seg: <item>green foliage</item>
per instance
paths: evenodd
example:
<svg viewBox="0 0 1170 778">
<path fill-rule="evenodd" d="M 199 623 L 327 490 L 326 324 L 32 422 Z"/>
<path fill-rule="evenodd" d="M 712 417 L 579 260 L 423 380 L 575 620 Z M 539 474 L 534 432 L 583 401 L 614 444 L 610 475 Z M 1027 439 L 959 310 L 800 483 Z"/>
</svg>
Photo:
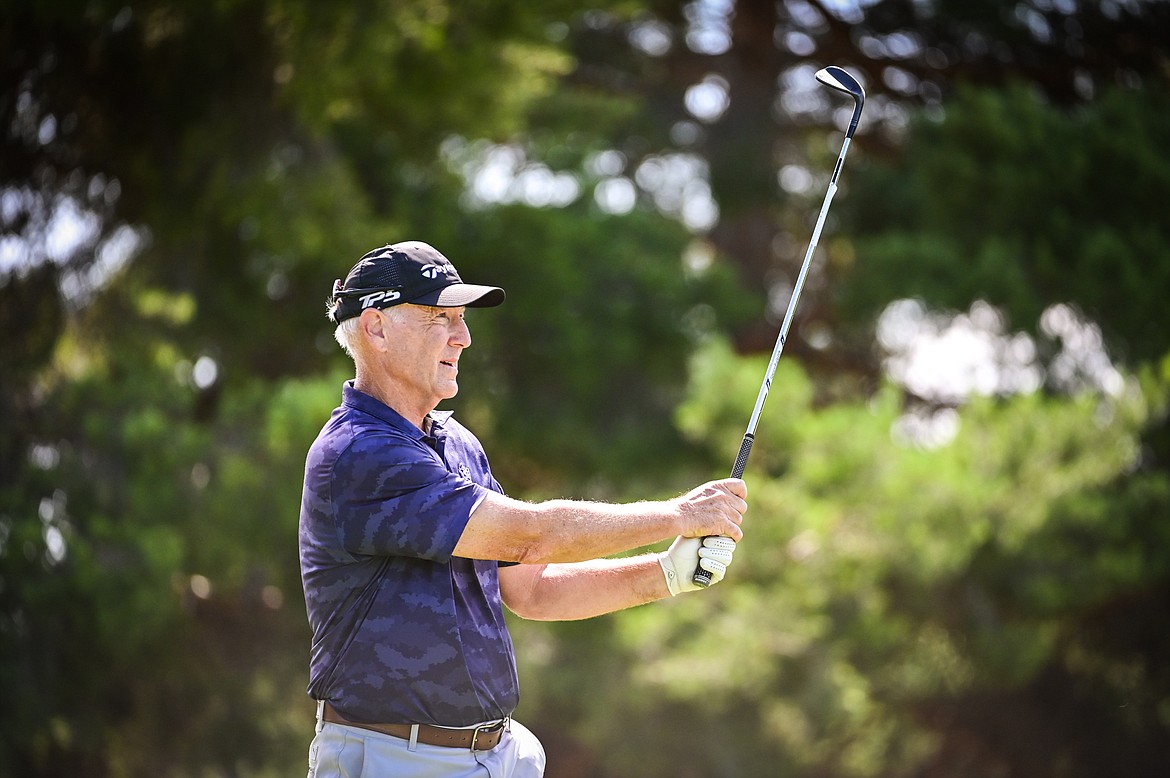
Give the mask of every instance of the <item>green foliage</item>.
<svg viewBox="0 0 1170 778">
<path fill-rule="evenodd" d="M 5 514 L 5 526 L 15 517 L 15 554 L 4 554 L 4 673 L 23 700 L 25 714 L 5 724 L 6 762 L 41 775 L 63 770 L 128 775 L 169 772 L 178 764 L 218 766 L 224 772 L 247 767 L 254 774 L 278 774 L 301 761 L 303 721 L 312 716 L 303 693 L 301 652 L 274 650 L 281 641 L 293 646 L 306 640 L 296 566 L 296 521 L 303 456 L 321 418 L 333 406 L 341 375 L 233 396 L 214 425 L 191 423 L 199 393 L 186 381 L 183 361 L 156 339 L 135 350 L 79 351 L 48 389 L 58 421 L 42 427 L 46 447 L 56 459 L 37 480 L 52 483 L 52 499 Z M 42 538 L 31 534 L 37 523 L 22 520 L 27 510 L 41 517 Z M 183 726 L 177 728 L 167 711 L 182 711 Z M 61 547 L 51 542 L 51 529 L 64 535 Z M 269 751 L 298 755 L 273 762 Z M 24 492 L 35 496 L 39 484 L 33 481 Z"/>
<path fill-rule="evenodd" d="M 542 21 L 558 11 L 555 7 L 534 11 L 518 3 L 481 0 L 452 7 L 444 3 L 422 2 L 398 3 L 391 6 L 370 2 L 348 3 L 343 9 L 309 2 L 274 4 L 269 20 L 284 58 L 277 67 L 291 103 L 308 126 L 323 129 L 339 124 L 374 129 L 402 144 L 409 155 L 428 154 L 434 138 L 453 131 L 505 136 L 519 129 L 526 105 L 552 90 L 556 78 L 569 70 L 571 61 L 562 50 L 546 42 Z"/>
<path fill-rule="evenodd" d="M 711 593 L 608 617 L 606 648 L 584 653 L 580 636 L 555 627 L 517 624 L 518 641 L 538 647 L 525 663 L 527 707 L 565 717 L 560 699 L 589 700 L 608 687 L 617 701 L 600 712 L 576 705 L 574 726 L 605 746 L 617 775 L 679 775 L 690 769 L 715 775 L 774 775 L 778 765 L 793 774 L 910 775 L 937 755 L 946 728 L 918 714 L 939 701 L 1019 693 L 1053 667 L 1067 669 L 1070 692 L 1105 699 L 1119 691 L 1099 687 L 1109 653 L 1085 641 L 1078 616 L 1141 591 L 1170 574 L 1164 514 L 1170 483 L 1163 474 L 1129 475 L 1139 460 L 1138 435 L 1149 420 L 1150 402 L 1133 392 L 1120 399 L 1022 397 L 964 407 L 952 442 L 933 450 L 920 449 L 897 435 L 898 393 L 886 389 L 869 403 L 813 407 L 805 373 L 790 363 L 778 372 L 747 475 L 752 507 L 730 580 Z M 715 340 L 692 361 L 691 389 L 679 412 L 684 429 L 722 458 L 733 456 L 737 442 L 727 421 L 750 404 L 761 367 L 759 358 L 735 358 Z M 1119 692 L 1147 711 L 1170 700 L 1170 687 L 1154 656 L 1132 657 L 1134 674 Z M 1118 742 L 1127 742 L 1158 724 L 1121 712 L 1100 724 Z M 1077 724 L 1071 723 L 1052 759 L 1077 759 Z"/>
<path fill-rule="evenodd" d="M 1017 326 L 1034 326 L 1047 305 L 1074 301 L 1130 360 L 1161 358 L 1170 322 L 1160 296 L 1170 285 L 1170 241 L 1163 203 L 1170 186 L 1170 164 L 1160 150 L 1170 144 L 1170 97 L 1163 87 L 1107 91 L 1100 100 L 1072 111 L 1050 105 L 1030 89 L 1018 86 L 1004 91 L 961 91 L 940 120 L 919 119 L 896 166 L 875 166 L 850 176 L 853 193 L 843 207 L 856 240 L 857 262 L 840 291 L 840 308 L 862 321 L 894 298 L 919 296 L 934 306 L 962 309 L 981 298 L 1003 308 Z"/>
</svg>

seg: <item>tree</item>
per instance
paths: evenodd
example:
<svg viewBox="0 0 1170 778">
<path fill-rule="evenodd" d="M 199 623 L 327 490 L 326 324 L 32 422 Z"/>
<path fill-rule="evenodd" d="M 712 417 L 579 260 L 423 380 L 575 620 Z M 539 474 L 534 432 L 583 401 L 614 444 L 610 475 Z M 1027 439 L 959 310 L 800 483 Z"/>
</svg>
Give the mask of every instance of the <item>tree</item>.
<svg viewBox="0 0 1170 778">
<path fill-rule="evenodd" d="M 517 623 L 517 641 L 543 647 L 521 658 L 527 705 L 538 704 L 542 726 L 586 733 L 606 756 L 603 768 L 618 776 L 932 775 L 1159 775 L 1167 759 L 1166 726 L 1158 712 L 1170 697 L 1163 609 L 1169 563 L 1164 517 L 1170 482 L 1163 472 L 1132 472 L 1141 455 L 1140 429 L 1163 414 L 1168 362 L 1145 386 L 1146 394 L 1049 396 L 1038 393 L 975 401 L 942 417 L 944 435 L 929 440 L 911 435 L 899 388 L 890 384 L 869 401 L 818 406 L 812 378 L 790 360 L 779 368 L 748 474 L 752 506 L 730 585 L 661 606 L 618 613 L 591 627 Z M 736 357 L 726 342 L 713 340 L 693 360 L 687 400 L 679 409 L 681 429 L 722 463 L 732 461 L 738 442 L 732 427 L 753 398 L 764 357 Z"/>
<path fill-rule="evenodd" d="M 923 2 L 896 0 L 849 4 L 800 0 L 674 1 L 651 2 L 647 14 L 631 18 L 599 15 L 580 33 L 574 52 L 583 63 L 570 76 L 574 84 L 641 94 L 649 111 L 613 142 L 626 155 L 631 173 L 645 156 L 673 145 L 707 160 L 719 218 L 707 234 L 718 253 L 740 270 L 746 287 L 763 289 L 776 302 L 764 315 L 738 329 L 736 343 L 745 352 L 768 350 L 774 338 L 774 321 L 796 276 L 838 144 L 818 129 L 835 122 L 841 131 L 849 111 L 818 90 L 812 76 L 818 66 L 842 64 L 860 78 L 870 96 L 842 183 L 842 202 L 848 201 L 859 166 L 899 151 L 908 117 L 923 107 L 935 115 L 947 108 L 961 85 L 1000 88 L 1013 83 L 1028 83 L 1055 105 L 1067 108 L 1092 102 L 1113 86 L 1161 88 L 1165 84 L 1162 40 L 1170 33 L 1170 7 L 1163 3 Z M 834 375 L 844 370 L 873 375 L 868 349 L 838 330 L 841 315 L 829 290 L 850 271 L 848 246 L 833 251 L 834 222 L 830 222 L 823 260 L 816 263 L 787 352 Z M 811 346 L 827 333 L 837 336 L 829 348 Z"/>
<path fill-rule="evenodd" d="M 1006 91 L 964 91 L 948 104 L 944 121 L 921 120 L 914 127 L 905 152 L 894 164 L 877 166 L 854 177 L 855 197 L 845 208 L 858 259 L 840 285 L 840 308 L 859 322 L 868 322 L 883 305 L 899 297 L 919 297 L 936 307 L 962 309 L 979 298 L 998 306 L 1020 327 L 1037 328 L 1044 310 L 1057 303 L 1073 303 L 1102 327 L 1114 354 L 1133 364 L 1159 359 L 1166 348 L 1160 333 L 1170 327 L 1159 292 L 1170 284 L 1170 234 L 1161 216 L 1160 193 L 1170 191 L 1170 167 L 1158 151 L 1170 142 L 1170 95 L 1162 88 L 1105 91 L 1096 102 L 1070 111 L 1050 103 L 1031 89 L 1018 85 Z"/>
</svg>

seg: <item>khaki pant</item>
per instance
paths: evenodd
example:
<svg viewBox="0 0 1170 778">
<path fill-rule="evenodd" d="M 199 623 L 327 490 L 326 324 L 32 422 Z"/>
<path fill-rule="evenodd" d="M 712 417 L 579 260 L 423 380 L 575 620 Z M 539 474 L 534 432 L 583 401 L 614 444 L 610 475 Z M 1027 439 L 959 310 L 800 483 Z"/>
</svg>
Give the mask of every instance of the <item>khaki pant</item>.
<svg viewBox="0 0 1170 778">
<path fill-rule="evenodd" d="M 512 719 L 496 748 L 484 751 L 418 744 L 411 751 L 406 740 L 359 728 L 325 722 L 318 722 L 317 731 L 310 747 L 308 778 L 541 778 L 545 767 L 545 753 L 538 739 L 524 726 Z"/>
</svg>

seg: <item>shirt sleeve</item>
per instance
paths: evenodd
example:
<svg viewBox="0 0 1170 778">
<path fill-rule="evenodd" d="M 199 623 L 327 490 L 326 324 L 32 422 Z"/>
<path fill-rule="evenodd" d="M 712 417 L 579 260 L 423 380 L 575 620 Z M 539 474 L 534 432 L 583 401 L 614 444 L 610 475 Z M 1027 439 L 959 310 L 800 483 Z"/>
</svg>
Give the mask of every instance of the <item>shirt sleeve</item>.
<svg viewBox="0 0 1170 778">
<path fill-rule="evenodd" d="M 389 435 L 366 435 L 358 438 L 338 457 L 332 476 L 333 506 L 341 545 L 349 553 L 358 555 L 418 557 L 439 562 L 448 561 L 473 511 L 487 494 L 484 487 L 448 471 L 439 456 L 422 442 Z"/>
</svg>

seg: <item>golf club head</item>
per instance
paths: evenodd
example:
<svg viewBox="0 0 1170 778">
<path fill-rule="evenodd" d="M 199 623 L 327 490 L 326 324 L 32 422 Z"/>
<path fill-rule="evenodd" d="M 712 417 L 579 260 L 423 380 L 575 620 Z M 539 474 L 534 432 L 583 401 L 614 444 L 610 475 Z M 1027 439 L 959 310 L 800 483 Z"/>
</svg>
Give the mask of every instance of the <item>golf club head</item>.
<svg viewBox="0 0 1170 778">
<path fill-rule="evenodd" d="M 851 137 L 856 128 L 862 109 L 865 97 L 864 90 L 858 81 L 845 70 L 837 66 L 828 66 L 816 72 L 816 79 L 821 83 L 835 90 L 843 92 L 853 97 L 855 104 L 854 112 L 847 137 Z"/>
<path fill-rule="evenodd" d="M 858 81 L 845 70 L 837 66 L 828 66 L 816 72 L 816 79 L 821 83 L 834 89 L 850 94 L 859 103 L 864 101 L 865 93 Z"/>
</svg>

